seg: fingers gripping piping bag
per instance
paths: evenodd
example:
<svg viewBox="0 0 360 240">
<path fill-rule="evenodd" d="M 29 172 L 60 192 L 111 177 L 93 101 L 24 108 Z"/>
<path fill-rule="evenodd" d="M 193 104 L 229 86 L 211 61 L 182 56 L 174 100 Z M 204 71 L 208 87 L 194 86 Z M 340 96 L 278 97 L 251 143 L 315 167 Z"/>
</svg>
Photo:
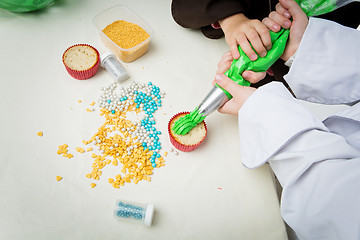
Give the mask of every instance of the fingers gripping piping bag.
<svg viewBox="0 0 360 240">
<path fill-rule="evenodd" d="M 250 70 L 256 72 L 263 72 L 273 65 L 283 53 L 289 36 L 290 30 L 288 29 L 282 29 L 277 33 L 270 31 L 270 35 L 272 44 L 272 49 L 268 51 L 267 55 L 263 58 L 259 57 L 256 61 L 251 61 L 240 47 L 239 48 L 240 57 L 232 62 L 230 69 L 224 74 L 228 77 L 240 85 L 249 87 L 250 83 L 242 78 L 241 74 L 246 70 Z M 213 88 L 203 100 L 198 107 L 196 107 L 193 111 L 176 121 L 172 129 L 176 134 L 185 135 L 198 124 L 204 120 L 208 115 L 218 109 L 226 102 L 233 97 L 226 91 L 216 84 Z M 295 0 L 301 7 L 308 17 L 319 15 L 330 12 L 353 1 L 349 0 Z"/>
</svg>

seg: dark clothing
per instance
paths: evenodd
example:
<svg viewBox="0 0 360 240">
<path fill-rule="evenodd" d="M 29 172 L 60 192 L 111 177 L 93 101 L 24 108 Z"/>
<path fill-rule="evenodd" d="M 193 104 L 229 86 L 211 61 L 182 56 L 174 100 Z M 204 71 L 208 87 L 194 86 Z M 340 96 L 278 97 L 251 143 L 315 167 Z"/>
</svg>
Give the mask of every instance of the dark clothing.
<svg viewBox="0 0 360 240">
<path fill-rule="evenodd" d="M 250 19 L 257 19 L 261 20 L 265 17 L 268 16 L 271 11 L 270 6 L 275 6 L 277 1 L 261 0 L 194 0 L 173 0 L 171 8 L 174 20 L 182 27 L 195 29 L 209 25 L 232 15 L 239 13 L 243 13 Z"/>
<path fill-rule="evenodd" d="M 173 0 L 172 2 L 171 9 L 173 18 L 181 27 L 195 29 L 209 25 L 234 14 L 241 13 L 245 14 L 248 19 L 257 19 L 261 20 L 269 15 L 270 12 L 274 10 L 278 1 L 274 0 L 194 0 Z M 360 23 L 360 2 L 353 2 L 330 13 L 318 16 L 322 18 L 334 21 L 348 27 L 357 28 Z"/>
</svg>

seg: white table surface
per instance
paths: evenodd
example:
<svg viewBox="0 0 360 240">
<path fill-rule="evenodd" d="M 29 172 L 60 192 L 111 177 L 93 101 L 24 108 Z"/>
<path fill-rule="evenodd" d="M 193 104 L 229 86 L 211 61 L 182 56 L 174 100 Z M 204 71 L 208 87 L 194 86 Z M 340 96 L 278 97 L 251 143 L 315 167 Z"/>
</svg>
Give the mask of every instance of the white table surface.
<svg viewBox="0 0 360 240">
<path fill-rule="evenodd" d="M 141 181 L 136 185 L 132 183 L 118 189 L 113 188 L 107 181 L 114 171 L 120 171 L 120 167 L 108 166 L 94 188 L 90 188 L 91 181 L 84 176 L 91 171 L 91 153 L 78 154 L 75 150 L 77 146 L 83 147 L 82 140 L 89 139 L 103 122 L 103 118 L 99 116 L 99 109 L 90 113 L 86 111 L 90 103 L 99 99 L 100 88 L 111 83 L 113 78 L 102 68 L 94 77 L 85 81 L 76 80 L 69 76 L 62 63 L 61 57 L 66 48 L 76 43 L 86 43 L 94 46 L 101 52 L 106 51 L 91 20 L 98 13 L 116 4 L 126 5 L 144 19 L 155 31 L 149 50 L 146 54 L 134 62 L 123 64 L 131 76 L 124 86 L 133 81 L 144 83 L 152 82 L 166 92 L 162 108 L 156 112 L 156 128 L 164 133 L 160 137 L 164 150 L 169 152 L 170 146 L 166 132 L 168 119 L 177 112 L 193 110 L 211 89 L 211 83 L 221 56 L 228 49 L 224 40 L 208 40 L 199 32 L 181 28 L 171 19 L 170 0 L 134 1 L 59 0 L 53 5 L 39 12 L 20 14 L 11 13 L 0 9 L 0 110 L 0 239 L 220 239 L 287 239 L 285 227 L 280 214 L 279 205 L 271 169 L 266 165 L 254 170 L 248 170 L 242 164 L 239 155 L 237 117 L 214 113 L 207 118 L 208 136 L 199 148 L 189 153 L 169 154 L 166 158 L 166 166 L 155 170 L 151 182 Z M 113 207 L 117 199 L 155 204 L 155 214 L 152 227 L 117 221 L 113 216 Z M 69 144 L 69 150 L 74 156 L 71 160 L 57 155 L 58 145 Z M 57 175 L 64 177 L 60 182 L 55 181 Z M 39 131 L 44 133 L 43 137 L 36 136 Z"/>
</svg>

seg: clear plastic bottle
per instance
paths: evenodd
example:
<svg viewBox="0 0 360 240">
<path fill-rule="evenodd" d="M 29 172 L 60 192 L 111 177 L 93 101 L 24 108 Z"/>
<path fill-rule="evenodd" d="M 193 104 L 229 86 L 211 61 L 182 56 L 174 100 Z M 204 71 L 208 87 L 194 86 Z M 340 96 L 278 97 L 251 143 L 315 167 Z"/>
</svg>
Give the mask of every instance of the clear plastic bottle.
<svg viewBox="0 0 360 240">
<path fill-rule="evenodd" d="M 115 81 L 119 82 L 120 83 L 124 81 L 130 77 L 125 69 L 114 54 L 111 52 L 106 52 L 101 55 L 101 66 L 104 68 L 111 74 Z"/>
<path fill-rule="evenodd" d="M 54 2 L 54 0 L 0 0 L 0 8 L 1 8 L 14 12 L 28 12 L 33 11 L 44 8 L 45 7 Z"/>
<path fill-rule="evenodd" d="M 128 201 L 118 200 L 115 205 L 114 210 L 114 217 L 119 220 L 123 220 L 131 222 L 135 222 L 144 224 L 146 226 L 151 226 L 152 221 L 154 212 L 154 205 L 152 204 L 145 204 L 132 202 Z"/>
</svg>

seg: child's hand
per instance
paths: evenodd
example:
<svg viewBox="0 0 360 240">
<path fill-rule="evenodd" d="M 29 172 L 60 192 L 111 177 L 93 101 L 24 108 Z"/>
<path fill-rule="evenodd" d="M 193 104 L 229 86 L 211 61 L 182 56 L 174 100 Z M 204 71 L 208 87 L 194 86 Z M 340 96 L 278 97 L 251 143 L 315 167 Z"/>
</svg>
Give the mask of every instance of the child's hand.
<svg viewBox="0 0 360 240">
<path fill-rule="evenodd" d="M 218 110 L 220 113 L 224 113 L 228 114 L 237 115 L 240 109 L 245 102 L 251 95 L 251 94 L 255 92 L 256 90 L 255 88 L 242 86 L 239 85 L 224 75 L 223 74 L 219 74 L 215 76 L 214 84 L 215 83 L 216 83 L 230 93 L 233 97 L 232 99 L 227 102 Z"/>
<path fill-rule="evenodd" d="M 231 66 L 233 60 L 234 60 L 230 51 L 224 54 L 218 64 L 218 68 L 216 74 L 224 74 Z M 266 72 L 257 72 L 249 71 L 245 71 L 241 74 L 243 78 L 251 83 L 256 83 L 263 79 L 266 76 Z"/>
<path fill-rule="evenodd" d="M 270 50 L 272 46 L 269 31 L 268 29 L 261 21 L 248 19 L 244 14 L 236 14 L 219 21 L 220 25 L 225 33 L 225 38 L 234 59 L 238 59 L 240 56 L 238 49 L 239 44 L 243 50 L 248 57 L 254 62 L 258 57 L 256 53 L 261 57 L 265 57 L 267 53 L 267 50 Z M 250 43 L 252 44 L 253 48 L 251 46 Z M 254 52 L 253 47 L 256 52 Z"/>
<path fill-rule="evenodd" d="M 276 6 L 276 11 L 271 12 L 268 17 L 263 19 L 263 23 L 271 30 L 276 31 L 280 30 L 280 26 L 286 29 L 290 28 L 290 33 L 289 40 L 286 46 L 284 53 L 281 57 L 285 62 L 293 55 L 294 55 L 298 48 L 308 23 L 308 19 L 306 15 L 301 8 L 295 1 L 291 0 L 279 0 L 279 2 Z M 292 22 L 288 19 L 293 18 Z"/>
</svg>

